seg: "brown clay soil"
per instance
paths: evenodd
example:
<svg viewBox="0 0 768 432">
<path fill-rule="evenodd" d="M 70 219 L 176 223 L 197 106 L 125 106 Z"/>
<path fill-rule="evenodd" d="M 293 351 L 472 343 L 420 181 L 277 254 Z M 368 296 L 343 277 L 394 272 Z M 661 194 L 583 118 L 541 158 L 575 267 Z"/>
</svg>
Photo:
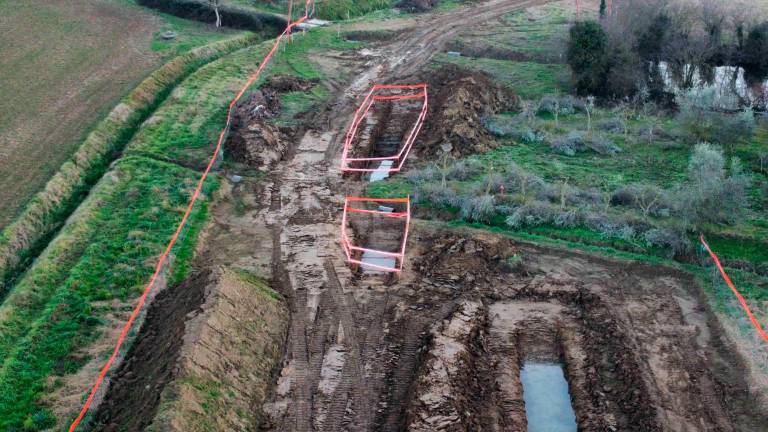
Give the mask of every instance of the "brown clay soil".
<svg viewBox="0 0 768 432">
<path fill-rule="evenodd" d="M 232 134 L 225 143 L 225 153 L 232 160 L 263 171 L 268 169 L 284 158 L 288 148 L 288 143 L 296 131 L 291 127 L 279 127 L 272 121 L 280 112 L 280 94 L 288 92 L 308 90 L 317 83 L 288 76 L 275 76 L 268 79 L 266 83 L 252 93 L 235 108 L 231 130 Z"/>
<path fill-rule="evenodd" d="M 280 361 L 261 363 L 258 373 L 279 369 L 264 403 L 252 405 L 255 416 L 245 430 L 300 432 L 319 431 L 518 431 L 527 428 L 519 369 L 524 361 L 537 358 L 562 363 L 580 431 L 760 431 L 768 421 L 767 411 L 755 403 L 744 361 L 728 339 L 692 276 L 669 269 L 517 242 L 495 234 L 470 230 L 446 230 L 417 220 L 411 228 L 407 264 L 400 278 L 368 272 L 346 266 L 338 240 L 341 208 L 345 195 L 359 195 L 365 185 L 360 177 L 343 177 L 337 168 L 348 121 L 371 85 L 403 76 L 414 76 L 459 28 L 487 21 L 513 10 L 541 4 L 546 1 L 490 0 L 469 8 L 464 7 L 419 18 L 419 26 L 401 31 L 394 39 L 360 51 L 313 53 L 311 59 L 332 79 L 323 83 L 337 97 L 317 111 L 308 129 L 289 141 L 283 155 L 262 176 L 224 185 L 202 240 L 199 265 L 205 269 L 228 265 L 266 277 L 288 302 L 291 320 Z M 353 227 L 355 241 L 364 244 L 402 235 L 390 224 L 358 224 Z M 382 112 L 375 141 L 386 141 L 402 135 L 409 125 Z M 209 421 L 212 414 L 191 410 L 180 416 L 188 421 Z M 214 369 L 209 378 L 226 382 L 226 375 L 243 369 L 242 363 L 227 371 Z M 251 310 L 246 302 L 226 310 L 228 314 Z M 197 331 L 190 326 L 185 337 L 194 339 Z M 246 392 L 240 382 L 229 388 Z"/>
<path fill-rule="evenodd" d="M 454 65 L 446 64 L 436 70 L 424 75 L 423 79 L 428 83 L 430 91 L 430 108 L 420 140 L 416 147 L 417 152 L 426 156 L 434 156 L 446 152 L 456 157 L 488 151 L 498 145 L 496 141 L 482 125 L 482 119 L 487 116 L 501 112 L 520 111 L 520 100 L 510 90 L 493 82 L 490 77 L 481 72 L 470 71 Z"/>
</svg>

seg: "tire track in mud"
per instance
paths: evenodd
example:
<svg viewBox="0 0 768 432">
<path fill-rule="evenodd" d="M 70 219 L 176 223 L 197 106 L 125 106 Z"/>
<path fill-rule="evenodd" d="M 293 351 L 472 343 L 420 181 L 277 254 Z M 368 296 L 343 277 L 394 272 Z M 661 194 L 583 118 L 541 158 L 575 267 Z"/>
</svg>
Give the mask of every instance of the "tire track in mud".
<svg viewBox="0 0 768 432">
<path fill-rule="evenodd" d="M 418 355 L 429 320 L 408 323 L 410 336 L 391 335 L 385 332 L 385 317 L 391 316 L 386 279 L 364 281 L 370 287 L 364 297 L 365 308 L 356 307 L 359 298 L 344 294 L 340 280 L 362 282 L 354 278 L 345 264 L 336 240 L 339 220 L 336 212 L 343 197 L 332 191 L 358 192 L 363 186 L 344 182 L 336 168 L 346 124 L 355 107 L 356 98 L 344 98 L 338 93 L 338 101 L 330 103 L 331 110 L 325 113 L 331 133 L 307 132 L 291 152 L 265 179 L 271 186 L 270 204 L 255 222 L 271 225 L 276 237 L 273 267 L 284 273 L 283 289 L 292 302 L 293 318 L 285 373 L 291 375 L 291 389 L 286 395 L 275 395 L 275 400 L 288 405 L 287 411 L 279 418 L 273 419 L 273 431 L 312 431 L 318 425 L 323 430 L 398 430 L 405 402 L 418 361 Z M 428 59 L 425 54 L 435 50 L 457 31 L 456 27 L 489 19 L 516 9 L 547 1 L 496 1 L 486 6 L 460 9 L 430 20 L 422 29 L 402 36 L 382 52 L 397 52 L 407 45 L 417 46 L 418 50 L 366 64 L 360 71 L 360 78 L 344 90 L 344 94 L 356 95 L 376 82 L 384 82 L 389 75 L 409 73 L 421 67 Z M 330 400 L 321 400 L 318 389 L 323 369 L 323 359 L 332 344 L 328 343 L 339 321 L 343 330 L 345 355 L 342 371 Z M 405 68 L 398 66 L 401 60 L 414 58 Z M 315 424 L 318 414 L 326 420 L 321 425 Z M 301 221 L 291 220 L 300 212 L 303 216 Z M 361 333 L 364 323 L 368 323 L 368 333 Z M 395 363 L 384 364 L 382 358 L 388 358 Z M 331 88 L 343 88 L 335 81 Z M 371 313 L 367 318 L 363 316 L 364 311 Z"/>
</svg>

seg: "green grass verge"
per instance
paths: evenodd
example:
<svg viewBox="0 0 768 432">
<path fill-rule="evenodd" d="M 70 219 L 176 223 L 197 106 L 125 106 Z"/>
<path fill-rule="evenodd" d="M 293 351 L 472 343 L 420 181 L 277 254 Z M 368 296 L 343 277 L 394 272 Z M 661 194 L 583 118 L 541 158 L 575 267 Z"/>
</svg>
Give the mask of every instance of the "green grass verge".
<svg viewBox="0 0 768 432">
<path fill-rule="evenodd" d="M 171 164 L 141 157 L 125 157 L 100 182 L 63 230 L 24 276 L 0 308 L 0 430 L 21 430 L 32 418 L 45 419 L 51 415 L 40 401 L 54 390 L 48 378 L 73 373 L 89 360 L 79 351 L 99 336 L 99 325 L 105 324 L 105 316 L 116 312 L 113 301 L 131 301 L 139 295 L 152 272 L 157 258 L 164 248 L 182 216 L 200 173 Z M 196 206 L 185 231 L 173 252 L 176 256 L 171 269 L 174 278 L 181 278 L 206 210 L 205 196 L 202 202 Z M 219 183 L 214 179 L 206 183 L 204 194 L 210 194 Z"/>
<path fill-rule="evenodd" d="M 433 58 L 433 66 L 437 67 L 442 64 L 449 63 L 485 72 L 491 76 L 498 82 L 514 91 L 519 96 L 526 99 L 538 98 L 554 91 L 566 92 L 570 87 L 569 82 L 570 73 L 567 65 L 553 64 L 544 64 L 533 62 L 502 60 L 456 56 L 440 53 Z"/>
<path fill-rule="evenodd" d="M 395 2 L 392 0 L 322 0 L 315 3 L 315 17 L 320 19 L 337 21 L 357 17 L 380 10 L 390 8 Z M 261 12 L 266 12 L 286 15 L 288 7 L 288 0 L 225 0 L 225 3 L 250 9 Z M 303 14 L 305 1 L 301 0 L 297 0 L 293 2 L 294 6 L 293 18 L 295 19 Z"/>
</svg>

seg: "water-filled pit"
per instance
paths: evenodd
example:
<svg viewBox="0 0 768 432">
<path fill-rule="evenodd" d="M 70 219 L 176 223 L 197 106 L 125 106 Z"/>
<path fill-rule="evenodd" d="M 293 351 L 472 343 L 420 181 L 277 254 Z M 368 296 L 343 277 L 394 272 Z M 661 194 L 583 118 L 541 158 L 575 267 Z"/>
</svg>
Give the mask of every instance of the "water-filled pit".
<svg viewBox="0 0 768 432">
<path fill-rule="evenodd" d="M 568 384 L 566 380 L 562 365 L 558 364 L 534 361 L 526 361 L 520 371 L 528 428 L 528 432 L 577 432 L 577 426 L 576 419 L 570 396 Z"/>
</svg>

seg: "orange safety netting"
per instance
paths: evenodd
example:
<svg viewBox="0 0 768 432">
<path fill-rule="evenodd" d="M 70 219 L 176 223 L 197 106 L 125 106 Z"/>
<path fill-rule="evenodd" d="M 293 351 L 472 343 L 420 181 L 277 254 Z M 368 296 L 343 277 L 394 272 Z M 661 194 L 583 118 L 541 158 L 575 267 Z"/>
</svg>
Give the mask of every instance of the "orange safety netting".
<svg viewBox="0 0 768 432">
<path fill-rule="evenodd" d="M 760 336 L 762 337 L 765 342 L 768 342 L 768 336 L 754 315 L 743 297 L 735 287 L 729 276 L 725 271 L 717 255 L 714 253 L 706 242 L 703 235 L 700 235 L 700 241 L 710 255 L 726 283 L 737 298 L 740 303 L 742 308 Z"/>
<path fill-rule="evenodd" d="M 411 85 L 374 85 L 367 95 L 355 114 L 346 135 L 341 164 L 341 170 L 345 172 L 396 172 L 400 171 L 424 122 L 428 108 L 427 83 Z M 354 142 L 361 124 L 377 101 L 390 101 L 407 100 L 422 99 L 423 103 L 418 117 L 408 136 L 397 154 L 383 157 L 355 158 L 349 157 Z M 377 161 L 392 161 L 392 165 L 385 168 L 353 167 L 352 164 L 365 164 Z M 418 93 L 390 95 L 378 95 L 379 90 L 416 90 Z"/>
<path fill-rule="evenodd" d="M 231 124 L 233 108 L 247 90 L 259 77 L 268 63 L 274 55 L 283 39 L 290 34 L 292 29 L 308 19 L 310 15 L 310 9 L 313 4 L 314 0 L 306 0 L 304 15 L 297 20 L 289 23 L 286 28 L 275 40 L 273 47 L 265 57 L 257 69 L 250 77 L 230 102 L 226 122 L 219 136 L 216 147 L 194 191 L 184 214 L 178 226 L 157 263 L 153 274 L 121 332 L 111 355 L 101 369 L 88 397 L 78 415 L 68 428 L 69 432 L 73 432 L 77 427 L 84 417 L 92 403 L 95 396 L 100 388 L 107 373 L 115 361 L 133 323 L 139 314 L 148 296 L 152 291 L 170 253 L 187 221 L 193 207 L 200 195 L 203 185 L 211 170 L 221 149 L 227 131 Z"/>
<path fill-rule="evenodd" d="M 358 197 L 346 197 L 343 212 L 341 231 L 341 243 L 346 255 L 347 262 L 385 272 L 393 272 L 398 273 L 402 271 L 405 258 L 405 252 L 411 216 L 410 198 L 398 198 L 382 199 Z M 404 220 L 404 233 L 399 251 L 384 251 L 361 247 L 353 244 L 349 237 L 347 229 L 350 214 L 363 214 Z M 372 210 L 354 207 L 350 204 L 357 203 L 390 204 L 405 204 L 405 211 L 399 212 L 384 210 Z M 358 254 L 367 252 L 379 257 L 387 257 L 394 260 L 395 265 L 391 267 L 371 263 L 355 258 Z"/>
</svg>

